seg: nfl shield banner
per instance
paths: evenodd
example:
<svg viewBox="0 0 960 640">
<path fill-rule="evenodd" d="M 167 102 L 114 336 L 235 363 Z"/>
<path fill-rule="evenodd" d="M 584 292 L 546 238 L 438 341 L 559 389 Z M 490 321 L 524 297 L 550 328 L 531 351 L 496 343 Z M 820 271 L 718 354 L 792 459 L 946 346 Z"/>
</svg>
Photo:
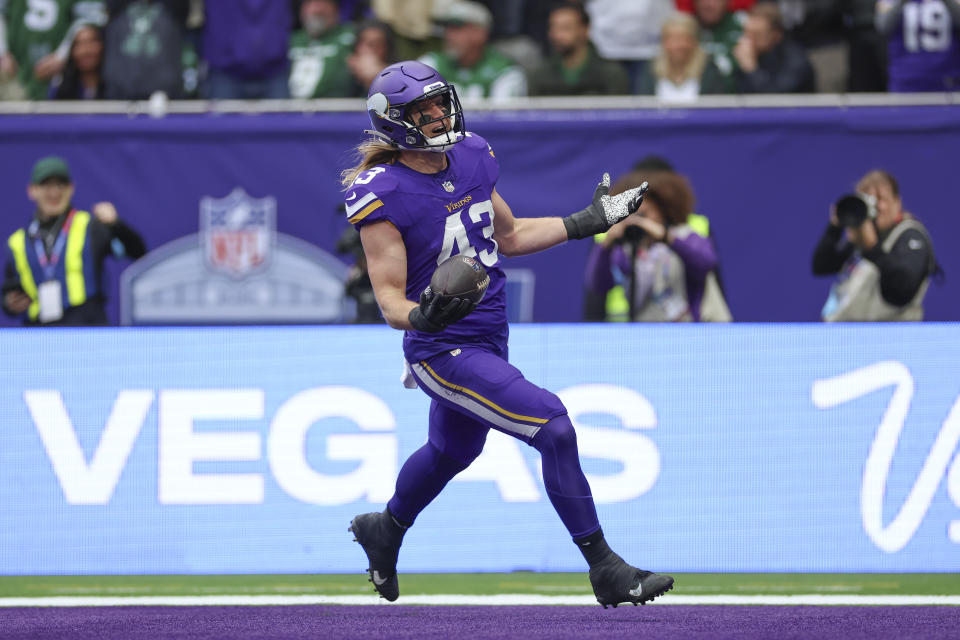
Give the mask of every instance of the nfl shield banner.
<svg viewBox="0 0 960 640">
<path fill-rule="evenodd" d="M 265 269 L 271 257 L 276 240 L 276 201 L 274 197 L 253 198 L 239 187 L 223 198 L 204 197 L 200 206 L 200 226 L 206 260 L 210 268 L 234 277 L 241 277 Z"/>
</svg>

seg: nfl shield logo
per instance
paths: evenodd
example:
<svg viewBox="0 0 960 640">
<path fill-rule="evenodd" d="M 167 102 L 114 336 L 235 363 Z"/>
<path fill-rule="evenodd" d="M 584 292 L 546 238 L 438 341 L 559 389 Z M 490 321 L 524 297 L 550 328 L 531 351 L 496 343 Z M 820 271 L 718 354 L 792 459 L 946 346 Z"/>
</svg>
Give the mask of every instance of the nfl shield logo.
<svg viewBox="0 0 960 640">
<path fill-rule="evenodd" d="M 448 192 L 453 192 L 455 188 L 452 182 L 450 181 L 446 181 L 442 183 L 443 188 Z"/>
<path fill-rule="evenodd" d="M 238 187 L 225 197 L 219 199 L 208 197 L 202 199 L 200 205 L 200 236 L 208 266 L 212 269 L 239 279 L 268 267 L 276 238 L 276 200 L 272 197 L 257 199 L 248 195 L 242 188 Z"/>
</svg>

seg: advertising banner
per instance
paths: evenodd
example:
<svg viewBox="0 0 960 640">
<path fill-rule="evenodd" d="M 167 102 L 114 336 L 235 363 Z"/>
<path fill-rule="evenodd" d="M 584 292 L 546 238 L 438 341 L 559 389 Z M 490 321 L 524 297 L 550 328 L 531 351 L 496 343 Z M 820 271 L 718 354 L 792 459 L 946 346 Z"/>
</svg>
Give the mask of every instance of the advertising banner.
<svg viewBox="0 0 960 640">
<path fill-rule="evenodd" d="M 0 332 L 0 574 L 326 573 L 363 571 L 366 560 L 346 529 L 353 515 L 384 508 L 401 464 L 426 438 L 429 400 L 422 392 L 401 387 L 400 332 L 369 327 L 147 328 Z M 869 326 L 773 325 L 694 326 L 522 325 L 511 329 L 511 359 L 530 380 L 559 394 L 577 428 L 581 456 L 608 540 L 628 560 L 657 571 L 960 571 L 960 378 L 960 325 L 931 323 Z M 491 432 L 484 453 L 425 510 L 408 533 L 400 557 L 400 571 L 579 571 L 584 563 L 550 505 L 543 486 L 537 451 L 507 436 Z"/>
</svg>

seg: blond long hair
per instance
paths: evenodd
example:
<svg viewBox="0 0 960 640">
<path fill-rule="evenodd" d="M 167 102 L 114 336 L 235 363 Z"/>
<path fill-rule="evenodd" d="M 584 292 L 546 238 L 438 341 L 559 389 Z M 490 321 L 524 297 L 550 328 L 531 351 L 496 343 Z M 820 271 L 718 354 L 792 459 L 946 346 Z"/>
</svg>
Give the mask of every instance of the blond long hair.
<svg viewBox="0 0 960 640">
<path fill-rule="evenodd" d="M 668 30 L 675 29 L 684 31 L 697 45 L 688 63 L 682 70 L 682 75 L 678 81 L 671 73 L 670 64 L 662 46 L 653 63 L 653 69 L 655 76 L 659 79 L 667 79 L 678 84 L 690 79 L 700 79 L 707 63 L 707 54 L 699 44 L 699 27 L 695 18 L 689 14 L 681 12 L 676 12 L 663 23 L 661 30 L 661 41 L 665 36 Z"/>
<path fill-rule="evenodd" d="M 341 172 L 341 188 L 346 191 L 359 174 L 381 164 L 394 164 L 400 156 L 401 150 L 387 142 L 377 138 L 369 138 L 355 147 L 355 154 L 359 159 L 359 163 Z"/>
</svg>

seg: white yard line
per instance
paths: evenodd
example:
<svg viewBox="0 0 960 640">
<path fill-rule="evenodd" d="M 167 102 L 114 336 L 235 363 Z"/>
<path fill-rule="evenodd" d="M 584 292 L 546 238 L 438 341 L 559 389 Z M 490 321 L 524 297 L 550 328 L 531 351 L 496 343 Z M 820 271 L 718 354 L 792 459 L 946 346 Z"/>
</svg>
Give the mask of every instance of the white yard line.
<svg viewBox="0 0 960 640">
<path fill-rule="evenodd" d="M 230 595 L 178 596 L 74 597 L 0 598 L 0 607 L 52 607 L 143 606 L 226 606 L 333 605 L 485 605 L 497 606 L 520 605 L 597 605 L 596 600 L 589 595 L 557 596 L 529 594 L 471 595 L 444 594 L 403 596 L 395 603 L 389 603 L 374 595 L 346 595 L 340 596 L 318 595 Z M 960 596 L 932 595 L 786 595 L 715 595 L 689 596 L 668 594 L 651 604 L 661 605 L 807 605 L 824 606 L 847 605 L 876 605 L 885 606 L 908 605 L 937 605 L 960 606 Z"/>
</svg>

